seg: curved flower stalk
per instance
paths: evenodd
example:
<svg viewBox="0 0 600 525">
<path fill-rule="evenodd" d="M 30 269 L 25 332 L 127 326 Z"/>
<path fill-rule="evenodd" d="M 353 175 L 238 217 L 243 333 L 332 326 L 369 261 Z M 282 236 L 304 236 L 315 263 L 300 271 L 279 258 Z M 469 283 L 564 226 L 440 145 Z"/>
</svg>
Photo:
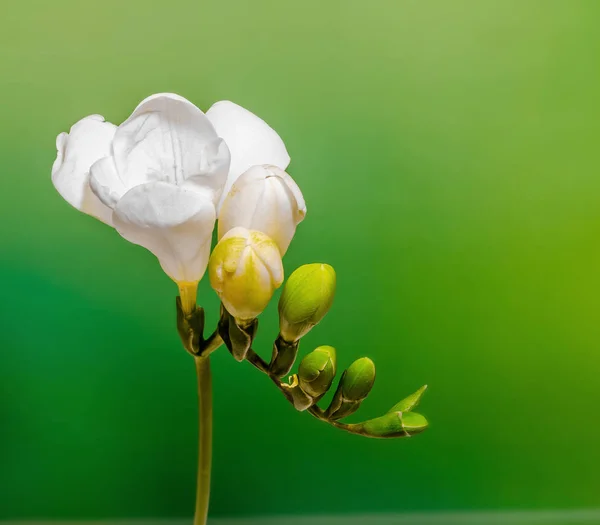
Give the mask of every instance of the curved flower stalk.
<svg viewBox="0 0 600 525">
<path fill-rule="evenodd" d="M 342 373 L 331 402 L 325 408 L 318 405 L 333 386 L 338 369 L 338 353 L 334 347 L 323 345 L 306 354 L 288 381 L 281 381 L 294 367 L 302 338 L 325 317 L 332 305 L 336 286 L 336 273 L 330 265 L 318 263 L 305 265 L 294 271 L 285 283 L 279 303 L 279 332 L 274 339 L 270 361 L 264 360 L 253 348 L 260 315 L 284 281 L 283 258 L 307 209 L 301 190 L 286 171 L 291 159 L 279 135 L 258 117 L 230 101 L 217 102 L 205 113 L 180 95 L 156 94 L 144 99 L 119 127 L 96 114 L 85 118 L 57 137 L 57 157 L 52 168 L 52 180 L 59 193 L 74 207 L 115 228 L 122 237 L 153 252 L 166 274 L 177 283 L 180 293 L 177 299 L 177 328 L 185 350 L 194 357 L 198 379 L 200 433 L 195 525 L 205 525 L 208 513 L 212 438 L 212 403 L 210 354 L 224 344 L 236 361 L 247 361 L 266 375 L 298 411 L 306 411 L 323 422 L 350 433 L 373 438 L 409 437 L 428 428 L 426 418 L 414 412 L 426 387 L 405 398 L 381 416 L 358 423 L 341 422 L 359 409 L 375 383 L 375 364 L 368 358 L 357 359 Z M 205 339 L 205 311 L 196 305 L 196 289 L 208 266 L 210 282 L 221 301 L 220 319 L 214 331 Z M 211 238 L 218 220 L 218 242 L 211 254 Z"/>
<path fill-rule="evenodd" d="M 332 305 L 336 286 L 336 275 L 334 269 L 326 264 L 317 263 L 300 266 L 286 281 L 279 303 L 280 332 L 274 342 L 271 360 L 267 362 L 254 351 L 252 344 L 257 331 L 257 319 L 251 324 L 241 322 L 222 308 L 218 331 L 225 344 L 234 357 L 241 355 L 256 368 L 265 373 L 297 410 L 306 411 L 318 419 L 347 432 L 373 438 L 409 437 L 425 430 L 428 426 L 427 420 L 421 415 L 414 412 L 427 388 L 426 385 L 396 404 L 385 415 L 360 423 L 350 424 L 340 422 L 357 411 L 372 389 L 375 381 L 375 365 L 371 359 L 364 357 L 353 362 L 342 374 L 332 399 L 325 409 L 319 407 L 318 403 L 332 387 L 337 371 L 337 350 L 330 346 L 321 346 L 306 355 L 299 364 L 298 372 L 290 376 L 287 382 L 279 379 L 289 373 L 297 357 L 300 340 L 325 317 Z"/>
</svg>

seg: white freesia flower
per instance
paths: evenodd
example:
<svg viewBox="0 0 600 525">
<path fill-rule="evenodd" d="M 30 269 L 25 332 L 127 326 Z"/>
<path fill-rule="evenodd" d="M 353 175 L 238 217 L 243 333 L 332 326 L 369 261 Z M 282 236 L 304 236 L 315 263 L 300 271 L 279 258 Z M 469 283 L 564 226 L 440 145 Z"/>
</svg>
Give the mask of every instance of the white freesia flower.
<svg viewBox="0 0 600 525">
<path fill-rule="evenodd" d="M 292 178 L 282 169 L 273 165 L 252 166 L 239 177 L 226 197 L 219 212 L 218 234 L 221 239 L 231 228 L 240 227 L 260 231 L 266 234 L 276 242 L 283 257 L 295 233 L 296 227 L 304 218 L 306 213 L 306 205 L 300 189 Z"/>
<path fill-rule="evenodd" d="M 127 240 L 145 247 L 157 256 L 164 271 L 177 282 L 193 283 L 200 280 L 206 269 L 210 252 L 210 243 L 218 206 L 239 175 L 255 164 L 269 163 L 286 168 L 290 159 L 282 140 L 264 121 L 232 102 L 222 101 L 212 106 L 206 114 L 186 99 L 174 94 L 156 94 L 142 101 L 127 120 L 117 127 L 98 115 L 87 117 L 76 123 L 68 133 L 61 133 L 57 139 L 57 156 L 52 169 L 52 180 L 59 193 L 74 207 L 114 227 Z"/>
</svg>

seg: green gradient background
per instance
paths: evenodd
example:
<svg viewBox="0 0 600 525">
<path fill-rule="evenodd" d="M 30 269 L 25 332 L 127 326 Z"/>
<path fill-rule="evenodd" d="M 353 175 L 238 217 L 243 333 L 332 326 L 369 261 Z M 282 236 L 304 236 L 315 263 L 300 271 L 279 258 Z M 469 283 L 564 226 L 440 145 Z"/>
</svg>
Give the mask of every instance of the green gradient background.
<svg viewBox="0 0 600 525">
<path fill-rule="evenodd" d="M 362 413 L 373 417 L 425 382 L 431 386 L 421 409 L 433 423 L 427 434 L 408 440 L 379 442 L 346 435 L 293 410 L 261 375 L 222 351 L 214 355 L 215 443 L 212 515 L 402 511 L 406 510 L 593 507 L 599 505 L 600 182 L 598 141 L 600 134 L 600 3 L 594 0 L 437 0 L 169 1 L 157 7 L 139 0 L 102 2 L 9 0 L 0 21 L 1 245 L 0 274 L 0 517 L 102 517 L 185 516 L 191 513 L 195 473 L 196 408 L 194 366 L 179 344 L 174 325 L 174 287 L 150 253 L 123 240 L 108 227 L 71 209 L 55 192 L 50 181 L 55 136 L 83 116 L 95 112 L 120 123 L 143 97 L 154 92 L 175 91 L 205 108 L 218 99 L 232 99 L 264 117 L 284 137 L 293 160 L 290 170 L 304 191 L 309 213 L 284 261 L 287 272 L 304 262 L 327 261 L 338 270 L 338 296 L 326 321 L 306 337 L 303 350 L 325 343 L 336 346 L 342 367 L 366 353 L 378 364 L 378 382 Z M 262 316 L 258 347 L 266 356 L 277 326 L 274 303 Z M 200 300 L 215 323 L 218 302 L 205 281 L 201 283 Z"/>
</svg>

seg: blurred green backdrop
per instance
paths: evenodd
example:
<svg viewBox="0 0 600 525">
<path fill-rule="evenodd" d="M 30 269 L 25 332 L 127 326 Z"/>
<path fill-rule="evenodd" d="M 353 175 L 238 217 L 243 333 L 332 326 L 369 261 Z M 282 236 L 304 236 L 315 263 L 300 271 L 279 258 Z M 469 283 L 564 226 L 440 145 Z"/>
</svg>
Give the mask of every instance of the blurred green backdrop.
<svg viewBox="0 0 600 525">
<path fill-rule="evenodd" d="M 599 505 L 600 225 L 599 135 L 600 130 L 599 3 L 595 0 L 375 0 L 231 1 L 175 0 L 156 5 L 138 0 L 101 2 L 8 0 L 0 25 L 0 128 L 1 192 L 0 517 L 190 516 L 193 503 L 196 444 L 195 367 L 180 346 L 174 324 L 175 288 L 149 252 L 130 244 L 106 226 L 68 207 L 49 181 L 56 135 L 87 114 L 98 113 L 119 124 L 142 98 L 154 92 L 174 91 L 205 108 L 218 99 L 235 100 L 267 120 L 284 137 L 293 160 L 290 170 L 304 191 L 309 211 L 284 262 L 288 272 L 304 262 L 328 261 L 338 270 L 338 296 L 329 317 L 304 340 L 303 351 L 324 343 L 336 346 L 342 367 L 364 354 L 378 364 L 378 381 L 361 414 L 371 418 L 425 382 L 431 386 L 421 409 L 433 423 L 427 434 L 409 440 L 379 442 L 346 435 L 293 410 L 260 374 L 221 351 L 213 359 L 216 406 L 212 515 L 401 511 L 405 510 L 590 507 Z M 276 330 L 276 304 L 263 314 L 258 348 L 267 356 Z M 218 302 L 205 281 L 198 297 L 215 323 Z"/>
</svg>

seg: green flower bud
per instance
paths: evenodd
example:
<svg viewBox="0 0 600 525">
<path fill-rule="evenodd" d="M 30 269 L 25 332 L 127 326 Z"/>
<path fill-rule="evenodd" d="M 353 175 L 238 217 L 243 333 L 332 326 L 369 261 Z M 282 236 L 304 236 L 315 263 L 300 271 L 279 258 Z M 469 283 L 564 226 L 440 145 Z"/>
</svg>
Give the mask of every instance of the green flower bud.
<svg viewBox="0 0 600 525">
<path fill-rule="evenodd" d="M 411 435 L 412 435 L 425 431 L 429 425 L 429 424 L 426 418 L 422 415 L 418 413 L 414 412 L 407 412 L 402 414 L 402 423 L 405 430 Z"/>
<path fill-rule="evenodd" d="M 243 325 L 258 316 L 268 304 L 274 292 L 283 282 L 283 268 L 279 249 L 273 240 L 262 232 L 239 227 L 231 230 L 220 239 L 209 260 L 209 272 L 210 284 L 217 293 L 228 312 Z"/>
<path fill-rule="evenodd" d="M 353 401 L 360 401 L 366 398 L 373 386 L 375 379 L 375 365 L 371 359 L 365 357 L 357 360 L 349 367 L 341 383 L 342 392 L 345 399 Z"/>
<path fill-rule="evenodd" d="M 281 336 L 288 342 L 294 342 L 301 338 L 323 319 L 332 305 L 336 286 L 336 275 L 334 270 L 330 265 L 318 263 L 302 265 L 292 273 L 285 284 L 279 303 L 280 327 Z"/>
<path fill-rule="evenodd" d="M 341 419 L 354 413 L 360 406 L 371 390 L 375 380 L 375 366 L 372 360 L 368 358 L 362 358 L 355 361 L 343 374 L 331 403 L 325 414 L 328 419 L 335 420 Z"/>
<path fill-rule="evenodd" d="M 299 366 L 298 377 L 300 387 L 306 393 L 317 400 L 325 394 L 330 388 L 336 373 L 336 353 L 335 348 L 328 346 L 320 346 L 303 358 Z"/>
<path fill-rule="evenodd" d="M 415 408 L 419 403 L 424 393 L 427 389 L 427 385 L 426 384 L 414 393 L 399 402 L 387 412 L 408 412 Z"/>
<path fill-rule="evenodd" d="M 404 413 L 400 412 L 389 412 L 383 416 L 352 426 L 356 430 L 368 437 L 382 438 L 408 437 L 423 431 L 428 427 L 428 423 L 425 417 L 420 414 L 413 412 Z"/>
</svg>

